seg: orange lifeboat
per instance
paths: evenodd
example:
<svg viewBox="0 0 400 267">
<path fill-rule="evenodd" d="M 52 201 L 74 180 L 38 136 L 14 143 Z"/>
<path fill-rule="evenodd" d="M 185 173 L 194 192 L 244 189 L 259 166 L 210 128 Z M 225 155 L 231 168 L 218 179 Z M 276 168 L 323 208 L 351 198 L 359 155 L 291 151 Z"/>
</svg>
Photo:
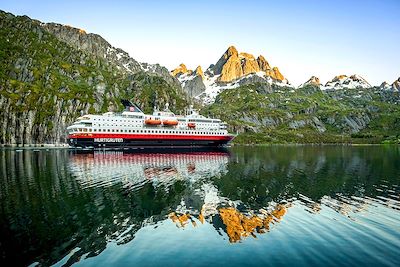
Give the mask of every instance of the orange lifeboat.
<svg viewBox="0 0 400 267">
<path fill-rule="evenodd" d="M 164 120 L 163 123 L 164 126 L 174 126 L 178 124 L 178 121 L 174 120 Z"/>
<path fill-rule="evenodd" d="M 188 127 L 191 128 L 195 128 L 195 123 L 188 123 Z"/>
<path fill-rule="evenodd" d="M 146 119 L 145 122 L 145 124 L 152 125 L 159 125 L 161 124 L 161 120 L 157 119 L 155 119 L 149 118 L 151 119 Z"/>
</svg>

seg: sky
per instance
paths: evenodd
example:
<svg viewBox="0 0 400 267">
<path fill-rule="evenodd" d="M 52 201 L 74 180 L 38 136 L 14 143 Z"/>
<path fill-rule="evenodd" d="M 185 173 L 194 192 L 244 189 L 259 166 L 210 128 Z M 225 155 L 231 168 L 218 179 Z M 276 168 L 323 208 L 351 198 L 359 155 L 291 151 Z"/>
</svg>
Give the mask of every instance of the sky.
<svg viewBox="0 0 400 267">
<path fill-rule="evenodd" d="M 208 1 L 160 1 L 96 1 L 88 0 L 84 1 L 72 0 L 66 1 L 0 0 L 0 9 L 18 15 L 25 15 L 44 22 L 55 22 L 83 29 L 87 32 L 101 34 L 111 45 L 123 49 L 139 62 L 158 63 L 172 70 L 182 62 L 190 69 L 195 69 L 199 64 L 204 70 L 211 64 L 215 64 L 230 45 L 234 45 L 240 52 L 247 52 L 256 56 L 263 55 L 272 66 L 277 66 L 285 77 L 296 86 L 306 81 L 310 76 L 315 75 L 324 83 L 340 74 L 359 74 L 373 85 L 378 85 L 384 81 L 392 82 L 400 76 L 400 0 L 362 1 L 315 1 L 311 0 L 285 1 L 238 1 L 234 0 Z"/>
</svg>

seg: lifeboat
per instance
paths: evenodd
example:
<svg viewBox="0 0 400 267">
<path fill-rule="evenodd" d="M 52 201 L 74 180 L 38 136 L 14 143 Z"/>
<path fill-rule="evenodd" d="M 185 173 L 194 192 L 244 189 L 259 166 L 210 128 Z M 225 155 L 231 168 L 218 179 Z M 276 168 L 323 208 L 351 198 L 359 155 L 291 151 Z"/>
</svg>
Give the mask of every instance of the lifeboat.
<svg viewBox="0 0 400 267">
<path fill-rule="evenodd" d="M 188 123 L 188 127 L 191 128 L 195 128 L 195 123 Z"/>
<path fill-rule="evenodd" d="M 161 120 L 157 119 L 155 119 L 149 118 L 151 119 L 146 119 L 145 122 L 145 124 L 150 125 L 159 125 L 161 124 Z"/>
<path fill-rule="evenodd" d="M 164 120 L 163 123 L 164 126 L 174 126 L 178 124 L 178 121 L 174 120 Z"/>
</svg>

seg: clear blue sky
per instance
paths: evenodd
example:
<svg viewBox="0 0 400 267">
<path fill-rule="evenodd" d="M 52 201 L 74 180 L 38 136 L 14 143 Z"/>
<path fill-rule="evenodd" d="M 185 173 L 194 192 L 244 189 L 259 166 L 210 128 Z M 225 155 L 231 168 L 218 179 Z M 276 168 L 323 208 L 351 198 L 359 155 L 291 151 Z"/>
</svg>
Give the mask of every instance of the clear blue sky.
<svg viewBox="0 0 400 267">
<path fill-rule="evenodd" d="M 36 1 L 0 0 L 0 9 L 19 15 L 25 15 L 46 22 L 56 22 L 73 26 L 102 36 L 114 46 L 119 47 L 128 52 L 134 58 L 142 62 L 159 63 L 171 69 L 182 62 L 192 69 L 201 64 L 204 69 L 216 62 L 229 45 L 235 45 L 239 51 L 251 53 L 257 56 L 262 53 L 272 66 L 278 66 L 283 74 L 295 85 L 302 83 L 312 75 L 316 75 L 324 82 L 339 74 L 358 74 L 364 77 L 373 85 L 377 85 L 386 80 L 391 83 L 400 76 L 400 0 L 372 1 L 258 1 L 113 1 Z"/>
</svg>

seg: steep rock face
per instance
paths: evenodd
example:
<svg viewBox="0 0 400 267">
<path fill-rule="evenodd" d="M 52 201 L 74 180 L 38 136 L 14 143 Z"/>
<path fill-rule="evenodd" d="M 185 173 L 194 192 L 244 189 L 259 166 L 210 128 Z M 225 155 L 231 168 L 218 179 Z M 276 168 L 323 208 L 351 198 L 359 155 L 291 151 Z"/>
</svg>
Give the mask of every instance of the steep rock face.
<svg viewBox="0 0 400 267">
<path fill-rule="evenodd" d="M 232 54 L 228 59 L 223 66 L 221 71 L 221 75 L 219 79 L 220 82 L 229 82 L 233 80 L 235 80 L 243 76 L 243 72 L 240 59 L 239 58 L 237 54 Z"/>
<path fill-rule="evenodd" d="M 187 69 L 186 65 L 182 63 L 176 68 L 172 71 L 171 70 L 171 74 L 177 78 L 181 84 L 181 85 L 183 89 L 189 97 L 193 98 L 205 91 L 205 86 L 203 81 L 204 77 L 204 73 L 199 65 L 194 71 Z"/>
<path fill-rule="evenodd" d="M 192 79 L 188 79 L 184 84 L 183 88 L 190 98 L 191 97 L 195 97 L 204 92 L 206 88 L 205 87 L 202 77 L 199 75 L 195 75 Z"/>
<path fill-rule="evenodd" d="M 260 71 L 264 71 L 265 72 L 271 69 L 271 68 L 267 60 L 261 55 L 257 58 L 257 61 Z"/>
<path fill-rule="evenodd" d="M 335 76 L 332 80 L 327 82 L 325 85 L 325 89 L 339 89 L 348 88 L 352 89 L 359 88 L 368 88 L 372 87 L 365 79 L 358 75 L 353 74 L 349 77 L 345 75 L 343 75 Z"/>
<path fill-rule="evenodd" d="M 218 81 L 221 82 L 225 82 L 225 83 L 234 81 L 246 75 L 256 73 L 260 71 L 264 72 L 266 76 L 281 82 L 285 80 L 284 76 L 282 75 L 277 67 L 271 68 L 269 64 L 265 58 L 261 54 L 256 60 L 252 54 L 243 52 L 239 54 L 237 49 L 233 46 L 230 46 L 217 62 L 216 64 L 209 67 L 208 72 L 213 75 L 220 75 Z"/>
<path fill-rule="evenodd" d="M 157 75 L 151 75 L 143 71 L 135 73 L 123 70 L 115 64 L 93 54 L 76 48 L 62 41 L 47 30 L 40 21 L 32 20 L 25 16 L 20 17 L 0 11 L 0 59 L 0 110 L 8 110 L 0 113 L 0 144 L 9 144 L 64 143 L 66 136 L 65 128 L 82 114 L 103 112 L 112 110 L 117 111 L 121 108 L 120 99 L 131 99 L 140 104 L 145 111 L 149 111 L 154 105 L 169 102 L 173 110 L 182 110 L 187 104 L 185 96 L 180 87 L 173 87 L 161 77 Z"/>
<path fill-rule="evenodd" d="M 241 64 L 242 66 L 243 71 L 243 75 L 245 75 L 258 72 L 259 70 L 260 72 L 260 68 L 257 61 L 256 60 L 253 55 L 246 53 L 240 53 Z"/>
<path fill-rule="evenodd" d="M 238 57 L 238 53 L 237 49 L 233 46 L 230 46 L 217 62 L 216 64 L 209 68 L 215 76 L 221 74 L 223 67 L 228 60 L 231 56 Z"/>
<path fill-rule="evenodd" d="M 273 79 L 277 80 L 282 81 L 285 79 L 283 75 L 280 72 L 278 68 L 279 67 L 273 67 L 272 70 L 268 70 L 266 71 L 266 75 L 272 78 Z"/>
</svg>

